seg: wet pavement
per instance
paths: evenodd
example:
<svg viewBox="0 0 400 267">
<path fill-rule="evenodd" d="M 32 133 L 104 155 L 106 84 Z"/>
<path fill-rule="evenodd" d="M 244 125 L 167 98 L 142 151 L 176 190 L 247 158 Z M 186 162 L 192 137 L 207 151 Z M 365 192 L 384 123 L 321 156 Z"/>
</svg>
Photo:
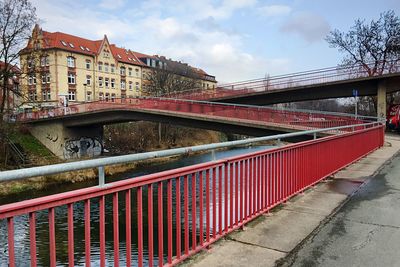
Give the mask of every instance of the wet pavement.
<svg viewBox="0 0 400 267">
<path fill-rule="evenodd" d="M 246 225 L 245 230 L 234 232 L 216 243 L 207 251 L 200 253 L 182 264 L 184 266 L 221 266 L 354 266 L 399 266 L 400 256 L 396 256 L 400 246 L 400 156 L 393 157 L 400 149 L 400 135 L 387 135 L 385 146 L 339 172 L 333 177 L 318 184 L 304 193 L 293 198 L 279 209 L 269 214 L 263 215 Z M 375 254 L 376 252 L 385 253 L 388 252 L 388 258 Z"/>
<path fill-rule="evenodd" d="M 389 162 L 345 204 L 330 220 L 318 228 L 298 247 L 287 256 L 278 266 L 305 266 L 309 267 L 316 266 L 400 266 L 400 155 L 397 155 Z"/>
</svg>

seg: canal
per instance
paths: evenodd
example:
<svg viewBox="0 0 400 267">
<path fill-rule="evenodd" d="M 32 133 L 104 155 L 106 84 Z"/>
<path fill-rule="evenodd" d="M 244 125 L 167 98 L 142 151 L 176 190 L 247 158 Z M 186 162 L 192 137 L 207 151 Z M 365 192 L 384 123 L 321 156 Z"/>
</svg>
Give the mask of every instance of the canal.
<svg viewBox="0 0 400 267">
<path fill-rule="evenodd" d="M 160 164 L 154 164 L 137 168 L 132 171 L 106 178 L 108 182 L 138 177 L 149 174 L 214 160 L 271 148 L 271 146 L 254 146 L 237 148 L 188 156 Z M 29 225 L 27 216 L 20 216 L 15 218 L 15 249 L 17 266 L 30 266 L 29 235 Z M 57 256 L 57 266 L 68 266 L 67 217 L 67 206 L 62 206 L 55 209 Z M 36 232 L 38 266 L 49 266 L 49 248 L 48 211 L 41 211 L 36 214 L 37 225 Z M 84 202 L 79 202 L 74 205 L 74 236 L 75 266 L 85 266 L 84 220 Z M 0 205 L 7 203 L 20 201 L 96 185 L 98 181 L 94 180 L 80 183 L 54 186 L 45 190 L 40 190 L 25 192 L 11 198 L 0 198 Z M 99 230 L 99 204 L 97 198 L 91 200 L 90 207 L 91 229 L 91 266 L 99 266 L 100 249 Z M 113 255 L 114 251 L 113 234 L 113 213 L 112 196 L 106 196 L 105 206 L 106 216 L 106 266 L 114 266 Z M 120 266 L 125 266 L 126 247 L 125 242 L 125 203 L 123 195 L 119 196 L 119 231 Z M 135 200 L 136 192 L 132 189 L 132 252 L 132 266 L 137 266 L 137 213 Z M 1 220 L 0 225 L 0 266 L 8 266 L 7 235 L 6 220 Z M 148 234 L 147 201 L 147 190 L 143 190 L 143 205 L 144 265 L 148 266 L 148 243 L 146 238 Z M 157 188 L 154 187 L 153 201 L 154 235 L 154 265 L 158 264 L 159 255 L 157 253 L 158 238 L 157 233 Z M 163 221 L 167 218 L 166 209 L 164 209 Z M 210 193 L 210 189 L 203 188 L 203 191 Z M 168 245 L 164 237 L 164 248 Z M 176 228 L 175 221 L 173 223 L 173 232 Z M 165 203 L 167 193 L 163 193 Z M 166 250 L 163 256 L 165 263 L 166 255 Z M 175 218 L 175 208 L 172 212 Z M 189 220 L 189 226 L 193 225 Z M 195 176 L 189 179 L 196 179 Z M 177 201 L 173 197 L 173 202 Z M 164 228 L 168 224 L 164 223 Z M 167 233 L 166 229 L 162 232 Z"/>
</svg>

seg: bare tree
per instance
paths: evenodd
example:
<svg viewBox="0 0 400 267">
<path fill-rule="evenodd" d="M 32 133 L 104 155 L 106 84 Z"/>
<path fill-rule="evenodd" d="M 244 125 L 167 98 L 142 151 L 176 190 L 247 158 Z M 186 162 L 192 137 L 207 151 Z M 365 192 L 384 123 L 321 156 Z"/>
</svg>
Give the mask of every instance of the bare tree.
<svg viewBox="0 0 400 267">
<path fill-rule="evenodd" d="M 193 89 L 200 88 L 201 84 L 200 81 L 194 72 L 186 71 L 185 75 L 181 75 L 172 69 L 167 69 L 153 68 L 147 75 L 146 79 L 148 83 L 146 92 L 150 95 L 160 96 L 172 94 L 181 92 L 187 90 Z"/>
<path fill-rule="evenodd" d="M 26 44 L 26 40 L 29 38 L 32 27 L 37 22 L 36 11 L 35 7 L 27 0 L 2 0 L 0 3 L 0 60 L 4 62 L 4 67 L 0 69 L 1 87 L 1 92 L 0 115 L 3 114 L 8 95 L 10 91 L 9 80 L 12 79 L 15 74 L 14 69 L 18 61 L 20 49 Z"/>
<path fill-rule="evenodd" d="M 342 63 L 343 66 L 354 68 L 354 73 L 358 73 L 362 72 L 369 76 L 380 75 L 385 73 L 389 73 L 399 71 L 398 67 L 400 59 L 400 19 L 393 10 L 389 10 L 380 14 L 379 20 L 373 20 L 369 23 L 358 18 L 348 32 L 342 32 L 336 29 L 329 34 L 326 39 L 330 47 L 338 49 L 344 56 Z M 362 102 L 367 103 L 372 102 L 376 113 L 376 97 L 361 97 Z M 396 94 L 389 96 L 389 105 L 394 101 Z"/>
</svg>

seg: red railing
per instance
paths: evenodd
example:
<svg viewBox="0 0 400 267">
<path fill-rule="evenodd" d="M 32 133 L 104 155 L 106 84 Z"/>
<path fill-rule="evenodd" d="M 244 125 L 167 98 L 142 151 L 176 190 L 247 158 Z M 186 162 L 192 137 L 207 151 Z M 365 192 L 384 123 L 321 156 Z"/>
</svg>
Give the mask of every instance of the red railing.
<svg viewBox="0 0 400 267">
<path fill-rule="evenodd" d="M 398 61 L 386 62 L 386 67 L 381 71 L 375 71 L 375 73 L 368 73 L 366 67 L 373 69 L 375 65 L 375 62 L 370 64 L 345 67 L 333 67 L 283 75 L 269 77 L 219 85 L 216 89 L 190 89 L 182 92 L 165 94 L 163 97 L 198 100 L 203 100 L 218 99 L 227 97 L 243 95 L 265 91 L 269 91 L 313 85 L 364 78 L 372 76 L 379 76 L 392 73 L 400 73 L 400 61 Z"/>
<path fill-rule="evenodd" d="M 117 109 L 120 110 L 140 110 L 144 111 L 149 110 L 178 115 L 189 115 L 197 117 L 219 118 L 220 119 L 236 121 L 244 121 L 258 124 L 263 123 L 280 125 L 289 128 L 293 128 L 301 130 L 313 128 L 327 128 L 339 126 L 351 125 L 363 123 L 363 120 L 348 116 L 343 116 L 312 112 L 307 112 L 270 108 L 245 106 L 239 105 L 230 105 L 218 103 L 189 101 L 185 100 L 156 98 L 133 98 L 131 99 L 115 99 L 112 101 L 102 101 L 73 105 L 67 108 L 62 107 L 53 109 L 36 112 L 18 114 L 17 120 L 22 121 L 26 121 L 35 120 L 52 117 L 59 117 L 82 113 Z"/>
<path fill-rule="evenodd" d="M 73 267 L 76 262 L 74 251 L 76 247 L 84 247 L 84 260 L 87 266 L 93 263 L 103 266 L 113 261 L 114 266 L 119 266 L 122 257 L 126 266 L 146 264 L 152 266 L 157 261 L 159 266 L 170 266 L 178 263 L 262 214 L 383 145 L 385 128 L 381 125 L 357 131 L 313 140 L 248 154 L 111 183 L 104 187 L 93 187 L 0 206 L 0 223 L 6 223 L 7 241 L 3 246 L 7 260 L 1 262 L 13 267 L 27 264 L 18 253 L 29 250 L 31 266 L 37 266 L 36 234 L 38 215 L 46 218 L 39 226 L 48 228 L 48 266 L 56 266 L 61 255 Z M 15 231 L 14 222 L 22 216 L 26 216 L 29 221 L 29 244 L 21 244 Z M 81 245 L 74 235 L 78 223 L 83 224 L 84 238 Z M 66 216 L 67 227 L 57 228 L 55 221 L 56 216 Z M 92 224 L 99 224 L 99 240 L 93 243 Z M 99 257 L 96 263 L 91 252 L 94 245 L 99 247 Z M 105 236 L 106 226 L 111 226 L 112 240 L 106 240 Z M 106 212 L 105 205 L 106 198 L 113 203 L 111 211 Z M 84 213 L 76 214 L 74 208 L 79 205 L 84 207 Z M 90 215 L 90 209 L 96 210 L 96 221 Z M 124 240 L 124 251 L 120 250 L 121 240 Z M 124 220 L 124 228 L 120 227 L 120 220 Z M 56 235 L 60 230 L 67 234 Z M 136 239 L 132 239 L 132 234 L 138 235 Z"/>
</svg>

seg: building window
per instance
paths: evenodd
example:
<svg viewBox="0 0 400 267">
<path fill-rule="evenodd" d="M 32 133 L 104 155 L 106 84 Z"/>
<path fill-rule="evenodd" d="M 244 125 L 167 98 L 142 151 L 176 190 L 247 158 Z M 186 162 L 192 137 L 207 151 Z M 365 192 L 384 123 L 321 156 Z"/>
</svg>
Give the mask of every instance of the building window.
<svg viewBox="0 0 400 267">
<path fill-rule="evenodd" d="M 86 93 L 86 101 L 91 101 L 91 92 L 90 91 Z"/>
<path fill-rule="evenodd" d="M 128 75 L 131 76 L 132 76 L 132 68 L 128 68 Z"/>
<path fill-rule="evenodd" d="M 42 80 L 42 84 L 50 83 L 50 74 L 48 73 L 44 73 L 46 74 L 42 74 L 41 78 Z"/>
<path fill-rule="evenodd" d="M 30 91 L 28 95 L 29 95 L 29 100 L 32 101 L 36 101 L 37 99 L 37 95 L 36 91 Z"/>
<path fill-rule="evenodd" d="M 73 73 L 68 73 L 68 84 L 75 84 L 75 74 Z"/>
<path fill-rule="evenodd" d="M 139 77 L 139 69 L 137 67 L 135 70 L 136 73 L 136 77 Z"/>
<path fill-rule="evenodd" d="M 109 88 L 109 78 L 105 78 L 105 87 L 108 88 Z"/>
<path fill-rule="evenodd" d="M 101 62 L 99 62 L 98 65 L 98 71 L 102 71 L 103 67 L 103 63 Z"/>
<path fill-rule="evenodd" d="M 109 93 L 106 93 L 105 96 L 105 101 L 109 101 Z"/>
<path fill-rule="evenodd" d="M 114 73 L 115 71 L 115 66 L 116 65 L 112 64 L 111 63 L 110 68 L 111 73 Z"/>
<path fill-rule="evenodd" d="M 125 90 L 126 86 L 126 83 L 123 79 L 121 82 L 121 90 Z"/>
<path fill-rule="evenodd" d="M 103 77 L 99 77 L 98 79 L 99 87 L 103 87 Z"/>
<path fill-rule="evenodd" d="M 51 99 L 51 95 L 50 90 L 44 90 L 43 92 L 42 90 L 42 95 L 43 101 L 50 101 Z"/>
<path fill-rule="evenodd" d="M 33 59 L 28 59 L 27 63 L 27 67 L 30 69 L 34 67 L 34 64 Z"/>
<path fill-rule="evenodd" d="M 107 64 L 106 62 L 104 65 L 104 71 L 107 72 L 108 72 L 109 66 L 108 62 Z"/>
<path fill-rule="evenodd" d="M 49 66 L 49 58 L 48 56 L 45 56 L 41 57 L 41 65 L 42 67 L 47 66 Z"/>
<path fill-rule="evenodd" d="M 99 92 L 99 99 L 101 102 L 104 98 L 104 94 L 101 92 Z"/>
<path fill-rule="evenodd" d="M 69 56 L 68 58 L 67 56 L 67 66 L 70 68 L 75 68 L 75 59 L 73 57 Z"/>
<path fill-rule="evenodd" d="M 114 89 L 115 87 L 115 79 L 112 78 L 111 81 L 111 88 Z"/>
<path fill-rule="evenodd" d="M 120 67 L 120 75 L 121 75 L 125 76 L 126 74 L 126 68 L 124 67 Z"/>
<path fill-rule="evenodd" d="M 90 70 L 91 68 L 91 61 L 90 60 L 86 60 L 86 69 Z"/>
<path fill-rule="evenodd" d="M 140 86 L 139 87 L 139 82 L 136 82 L 136 91 L 139 92 Z"/>
<path fill-rule="evenodd" d="M 36 78 L 35 74 L 30 74 L 28 77 L 28 84 L 31 85 L 36 85 Z"/>
<path fill-rule="evenodd" d="M 113 92 L 111 95 L 111 101 L 114 102 L 115 102 L 115 98 L 116 96 Z"/>
<path fill-rule="evenodd" d="M 86 77 L 86 85 L 89 86 L 91 85 L 91 77 L 92 76 L 88 75 Z"/>
<path fill-rule="evenodd" d="M 68 100 L 71 101 L 75 101 L 76 97 L 76 93 L 75 90 L 69 90 L 68 93 Z"/>
<path fill-rule="evenodd" d="M 131 81 L 129 81 L 129 90 L 133 90 L 133 82 Z"/>
</svg>

